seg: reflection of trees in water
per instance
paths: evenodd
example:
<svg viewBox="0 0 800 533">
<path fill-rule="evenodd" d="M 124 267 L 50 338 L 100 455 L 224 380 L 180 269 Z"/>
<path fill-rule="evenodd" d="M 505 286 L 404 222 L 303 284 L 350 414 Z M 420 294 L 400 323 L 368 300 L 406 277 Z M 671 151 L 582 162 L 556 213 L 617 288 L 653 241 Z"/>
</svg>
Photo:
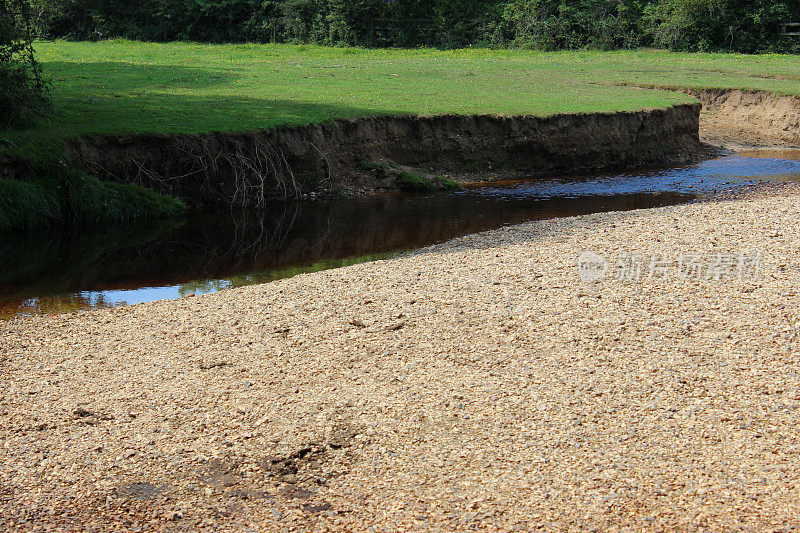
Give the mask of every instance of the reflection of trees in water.
<svg viewBox="0 0 800 533">
<path fill-rule="evenodd" d="M 350 258 L 377 257 L 392 251 L 412 249 L 463 235 L 529 220 L 601 211 L 647 207 L 686 200 L 686 195 L 648 195 L 539 201 L 528 198 L 496 198 L 469 193 L 430 195 L 400 195 L 317 203 L 274 204 L 261 211 L 229 211 L 194 215 L 181 224 L 147 228 L 62 233 L 49 236 L 32 234 L 27 238 L 0 243 L 0 259 L 14 258 L 0 275 L 0 295 L 17 293 L 17 301 L 28 297 L 85 290 L 119 289 L 182 284 L 186 293 L 218 287 L 195 281 L 227 278 L 237 285 L 253 281 L 262 281 L 307 270 L 341 265 Z M 223 287 L 228 282 L 211 282 Z"/>
<path fill-rule="evenodd" d="M 19 298 L 36 296 L 47 293 L 49 289 L 66 290 L 80 282 L 88 268 L 98 261 L 122 248 L 140 251 L 140 255 L 147 255 L 148 245 L 160 236 L 175 230 L 183 222 L 176 220 L 142 223 L 135 226 L 110 226 L 83 228 L 38 228 L 34 230 L 0 233 L 0 298 L 14 294 Z"/>
<path fill-rule="evenodd" d="M 231 288 L 231 283 L 227 280 L 216 279 L 214 280 L 195 280 L 180 284 L 178 288 L 178 292 L 181 296 L 185 296 L 189 294 L 201 294 L 218 291 Z"/>
<path fill-rule="evenodd" d="M 18 316 L 42 314 L 57 314 L 95 308 L 113 307 L 114 304 L 105 300 L 102 295 L 96 295 L 92 297 L 79 294 L 68 294 L 55 296 L 45 296 L 15 301 L 10 301 L 4 305 L 0 305 L 0 319 L 8 319 Z"/>
<path fill-rule="evenodd" d="M 224 279 L 199 280 L 180 284 L 178 288 L 179 294 L 183 296 L 190 294 L 207 293 L 227 289 L 268 282 L 295 276 L 300 274 L 348 266 L 365 262 L 388 259 L 396 255 L 393 251 L 338 259 L 333 258 L 320 260 L 312 264 L 264 270 L 253 272 L 232 275 Z"/>
<path fill-rule="evenodd" d="M 274 216 L 267 216 L 263 213 L 249 213 L 250 216 L 231 213 L 231 219 L 236 229 L 230 253 L 240 256 L 253 255 L 259 257 L 269 253 L 273 250 L 279 250 L 294 227 L 301 210 L 301 205 L 296 203 L 271 205 L 268 209 L 274 209 Z M 258 230 L 255 234 L 251 230 L 254 225 Z"/>
</svg>

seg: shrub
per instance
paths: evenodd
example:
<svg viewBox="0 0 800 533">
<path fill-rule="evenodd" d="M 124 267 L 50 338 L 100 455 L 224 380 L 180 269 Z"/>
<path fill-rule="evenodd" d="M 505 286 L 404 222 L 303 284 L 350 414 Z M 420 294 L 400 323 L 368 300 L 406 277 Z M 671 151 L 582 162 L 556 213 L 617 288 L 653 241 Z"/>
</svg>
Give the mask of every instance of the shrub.
<svg viewBox="0 0 800 533">
<path fill-rule="evenodd" d="M 31 0 L 40 35 L 84 39 L 123 37 L 141 40 L 191 40 L 209 42 L 295 42 L 337 45 L 417 47 L 430 46 L 445 48 L 494 45 L 526 46 L 546 50 L 585 48 L 613 49 L 652 45 L 682 50 L 724 50 L 744 52 L 791 50 L 798 42 L 780 36 L 780 23 L 800 21 L 800 0 L 428 0 L 203 0 Z"/>
<path fill-rule="evenodd" d="M 185 204 L 173 198 L 161 195 L 149 189 L 133 185 L 101 181 L 94 177 L 56 163 L 13 159 L 0 163 L 8 169 L 7 176 L 0 176 L 0 230 L 11 228 L 26 228 L 57 224 L 73 226 L 166 219 L 180 214 L 186 210 Z"/>
<path fill-rule="evenodd" d="M 43 78 L 40 66 L 35 59 L 32 41 L 34 37 L 30 5 L 27 0 L 0 0 L 0 129 L 16 126 L 26 123 L 35 116 L 44 112 L 49 105 L 48 85 Z"/>
</svg>

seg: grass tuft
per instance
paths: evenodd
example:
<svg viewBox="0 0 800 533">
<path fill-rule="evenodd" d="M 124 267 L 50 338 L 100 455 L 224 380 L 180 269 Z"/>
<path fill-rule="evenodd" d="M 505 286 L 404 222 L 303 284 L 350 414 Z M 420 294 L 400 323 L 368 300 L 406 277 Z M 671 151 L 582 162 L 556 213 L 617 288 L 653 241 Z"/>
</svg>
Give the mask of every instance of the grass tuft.
<svg viewBox="0 0 800 533">
<path fill-rule="evenodd" d="M 27 228 L 55 224 L 84 225 L 154 220 L 172 217 L 184 212 L 187 208 L 181 201 L 138 186 L 100 181 L 96 178 L 58 164 L 17 160 L 14 165 L 13 176 L 0 179 L 0 229 Z"/>
<path fill-rule="evenodd" d="M 179 200 L 159 194 L 152 190 L 138 186 L 126 184 L 103 182 L 94 177 L 75 171 L 69 171 L 63 180 L 68 205 L 69 221 L 74 224 L 118 223 L 166 218 L 180 214 L 187 207 Z"/>
<path fill-rule="evenodd" d="M 401 171 L 399 174 L 399 182 L 401 190 L 409 192 L 434 192 L 440 189 L 435 181 L 408 171 Z"/>
<path fill-rule="evenodd" d="M 436 176 L 430 177 L 418 174 L 392 162 L 363 160 L 359 162 L 359 167 L 364 170 L 376 172 L 378 176 L 383 177 L 391 174 L 396 176 L 396 183 L 399 189 L 408 192 L 422 192 L 449 191 L 460 190 L 462 187 L 456 182 L 448 178 Z"/>
<path fill-rule="evenodd" d="M 441 176 L 437 178 L 440 183 L 440 187 L 444 190 L 448 191 L 452 191 L 461 190 L 462 186 L 453 180 Z"/>
<path fill-rule="evenodd" d="M 63 218 L 62 204 L 59 200 L 57 189 L 39 184 L 8 179 L 0 179 L 0 229 L 37 227 Z"/>
<path fill-rule="evenodd" d="M 382 161 L 377 161 L 363 160 L 359 162 L 359 166 L 362 170 L 373 171 L 383 174 L 388 170 L 393 167 L 387 163 Z"/>
</svg>

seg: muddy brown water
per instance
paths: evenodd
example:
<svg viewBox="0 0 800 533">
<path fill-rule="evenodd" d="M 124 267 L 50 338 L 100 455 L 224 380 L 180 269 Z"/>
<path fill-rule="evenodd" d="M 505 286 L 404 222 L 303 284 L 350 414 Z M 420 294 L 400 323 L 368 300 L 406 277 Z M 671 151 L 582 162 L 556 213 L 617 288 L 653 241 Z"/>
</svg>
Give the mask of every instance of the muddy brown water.
<svg viewBox="0 0 800 533">
<path fill-rule="evenodd" d="M 800 179 L 800 151 L 747 153 L 684 166 L 608 175 L 573 176 L 544 180 L 521 180 L 475 185 L 459 192 L 427 194 L 391 194 L 348 200 L 279 204 L 261 212 L 228 210 L 192 216 L 182 220 L 118 228 L 56 230 L 0 234 L 0 319 L 30 314 L 67 312 L 79 309 L 107 307 L 194 295 L 382 258 L 476 232 L 529 221 L 599 212 L 645 208 L 688 202 L 704 196 L 758 183 Z"/>
</svg>

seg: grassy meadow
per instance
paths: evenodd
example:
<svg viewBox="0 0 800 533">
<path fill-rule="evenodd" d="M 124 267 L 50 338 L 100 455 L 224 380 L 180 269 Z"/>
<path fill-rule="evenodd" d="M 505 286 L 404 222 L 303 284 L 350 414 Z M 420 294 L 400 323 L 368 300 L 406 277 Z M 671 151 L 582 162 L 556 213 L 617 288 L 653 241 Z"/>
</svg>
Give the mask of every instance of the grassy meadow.
<svg viewBox="0 0 800 533">
<path fill-rule="evenodd" d="M 630 110 L 659 107 L 692 100 L 684 94 L 631 87 L 638 85 L 760 89 L 800 95 L 800 56 L 774 55 L 682 54 L 650 50 L 608 52 L 582 51 L 547 53 L 522 50 L 463 49 L 454 51 L 340 48 L 299 45 L 214 45 L 183 43 L 156 44 L 117 40 L 100 42 L 38 42 L 35 47 L 54 88 L 55 114 L 27 131 L 0 131 L 0 141 L 13 151 L 42 155 L 59 153 L 64 139 L 89 133 L 116 134 L 151 132 L 186 133 L 264 129 L 278 126 L 308 124 L 336 118 L 381 114 L 460 114 L 543 115 L 559 113 Z"/>
<path fill-rule="evenodd" d="M 63 166 L 64 140 L 86 134 L 191 133 L 258 130 L 320 122 L 336 118 L 376 115 L 496 114 L 501 115 L 538 115 L 656 108 L 693 100 L 683 93 L 643 88 L 648 86 L 758 89 L 800 95 L 800 56 L 774 55 L 682 54 L 651 50 L 607 52 L 583 51 L 547 53 L 523 50 L 466 49 L 449 51 L 426 49 L 369 49 L 299 45 L 215 45 L 188 43 L 159 44 L 118 40 L 99 42 L 39 42 L 34 46 L 53 87 L 53 113 L 27 129 L 0 131 L 0 163 L 8 155 L 26 170 L 7 177 L 0 166 L 0 228 L 29 227 L 53 223 L 94 223 L 145 220 L 178 214 L 186 207 L 179 202 L 132 186 L 106 183 Z"/>
</svg>

